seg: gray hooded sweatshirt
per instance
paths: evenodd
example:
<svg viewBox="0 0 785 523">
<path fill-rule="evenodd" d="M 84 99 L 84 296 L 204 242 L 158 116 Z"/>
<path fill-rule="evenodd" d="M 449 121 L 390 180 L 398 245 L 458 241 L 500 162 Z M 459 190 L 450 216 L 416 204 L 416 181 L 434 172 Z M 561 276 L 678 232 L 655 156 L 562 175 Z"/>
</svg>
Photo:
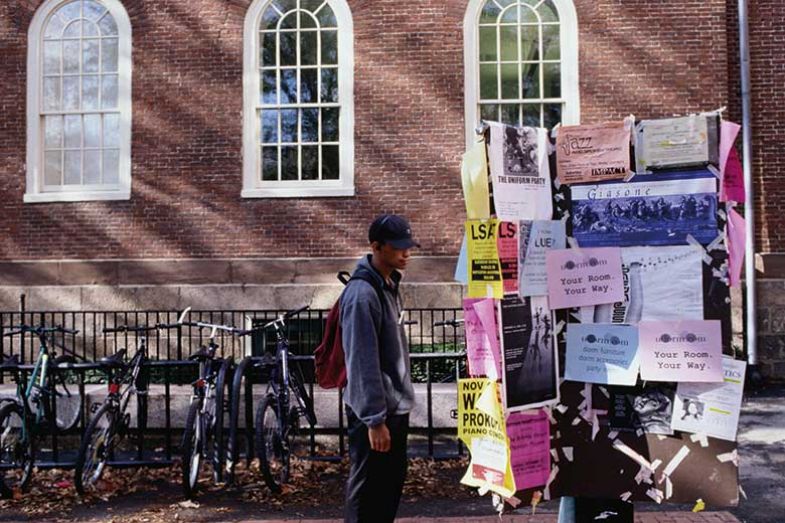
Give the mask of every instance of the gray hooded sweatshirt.
<svg viewBox="0 0 785 523">
<path fill-rule="evenodd" d="M 383 307 L 375 288 L 366 281 L 357 279 L 349 281 L 340 299 L 340 313 L 343 345 L 347 371 L 347 385 L 344 392 L 344 401 L 359 419 L 367 426 L 375 426 L 383 423 L 388 415 L 408 414 L 414 405 L 414 391 L 411 383 L 409 353 L 403 325 L 398 321 L 402 310 L 398 289 L 401 276 L 396 270 L 391 274 L 392 286 L 385 283 L 383 277 L 371 264 L 369 254 L 358 261 L 354 275 L 361 273 L 371 277 L 382 287 L 385 301 Z"/>
</svg>

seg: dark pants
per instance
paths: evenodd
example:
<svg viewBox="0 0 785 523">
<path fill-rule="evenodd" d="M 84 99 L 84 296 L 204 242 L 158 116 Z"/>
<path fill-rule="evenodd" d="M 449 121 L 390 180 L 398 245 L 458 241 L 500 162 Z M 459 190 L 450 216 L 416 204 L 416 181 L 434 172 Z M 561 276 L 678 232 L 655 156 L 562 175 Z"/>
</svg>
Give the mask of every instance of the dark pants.
<svg viewBox="0 0 785 523">
<path fill-rule="evenodd" d="M 386 423 L 391 435 L 391 448 L 389 452 L 383 453 L 372 450 L 368 437 L 368 429 L 347 406 L 349 445 L 349 453 L 351 465 L 346 490 L 345 523 L 364 522 L 382 523 L 394 521 L 401 496 L 407 470 L 407 441 L 409 422 L 409 415 L 388 416 Z"/>
</svg>

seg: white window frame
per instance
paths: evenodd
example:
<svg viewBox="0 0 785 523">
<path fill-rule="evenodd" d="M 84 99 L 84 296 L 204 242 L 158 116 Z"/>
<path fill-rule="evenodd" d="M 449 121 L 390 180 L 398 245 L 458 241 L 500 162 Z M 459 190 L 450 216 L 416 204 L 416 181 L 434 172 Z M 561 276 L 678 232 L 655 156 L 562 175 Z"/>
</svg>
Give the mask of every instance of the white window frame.
<svg viewBox="0 0 785 523">
<path fill-rule="evenodd" d="M 552 0 L 558 11 L 560 26 L 561 87 L 564 104 L 562 115 L 562 125 L 580 125 L 580 112 L 578 19 L 573 0 Z M 477 141 L 476 126 L 479 121 L 478 114 L 479 86 L 479 21 L 482 8 L 487 0 L 470 0 L 464 18 L 464 67 L 466 144 L 467 148 Z"/>
<path fill-rule="evenodd" d="M 339 134 L 339 166 L 340 178 L 336 180 L 296 180 L 262 181 L 260 174 L 261 159 L 259 129 L 256 113 L 256 107 L 259 95 L 259 24 L 261 15 L 272 0 L 255 0 L 246 13 L 243 37 L 243 185 L 241 193 L 242 198 L 268 198 L 331 197 L 354 196 L 354 95 L 353 78 L 354 74 L 353 23 L 350 9 L 345 0 L 326 0 L 336 17 L 338 42 L 338 75 L 340 115 Z"/>
<path fill-rule="evenodd" d="M 93 201 L 112 200 L 129 200 L 131 195 L 131 119 L 132 34 L 130 20 L 120 0 L 96 0 L 107 9 L 114 20 L 118 30 L 118 98 L 120 151 L 119 158 L 118 185 L 112 189 L 57 191 L 43 191 L 44 172 L 43 139 L 43 127 L 40 112 L 43 84 L 42 50 L 43 32 L 52 13 L 70 0 L 46 0 L 36 11 L 28 31 L 27 80 L 27 141 L 26 164 L 26 189 L 23 202 L 28 203 Z"/>
</svg>

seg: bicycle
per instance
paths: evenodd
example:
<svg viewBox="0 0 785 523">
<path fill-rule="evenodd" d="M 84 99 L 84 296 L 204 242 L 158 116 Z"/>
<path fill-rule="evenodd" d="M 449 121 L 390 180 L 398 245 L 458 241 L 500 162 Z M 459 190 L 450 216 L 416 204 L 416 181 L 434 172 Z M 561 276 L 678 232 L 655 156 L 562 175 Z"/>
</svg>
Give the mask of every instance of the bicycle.
<svg viewBox="0 0 785 523">
<path fill-rule="evenodd" d="M 245 335 L 251 332 L 231 326 L 197 322 L 189 322 L 179 321 L 176 325 L 210 329 L 209 342 L 194 354 L 187 359 L 199 362 L 199 378 L 192 383 L 193 392 L 184 430 L 182 445 L 182 483 L 184 494 L 188 500 L 195 495 L 203 461 L 212 461 L 213 476 L 214 482 L 221 482 L 223 478 L 223 466 L 226 460 L 226 449 L 224 443 L 224 413 L 230 410 L 230 396 L 225 395 L 226 380 L 233 363 L 231 359 L 215 358 L 219 346 L 215 341 L 216 334 L 221 331 L 236 335 Z M 181 316 L 181 320 L 187 315 L 189 308 Z"/>
<path fill-rule="evenodd" d="M 147 393 L 149 378 L 144 368 L 148 360 L 147 333 L 163 329 L 177 328 L 179 325 L 158 324 L 154 326 L 123 326 L 103 329 L 103 333 L 137 333 L 137 348 L 130 361 L 124 362 L 128 350 L 124 348 L 113 355 L 97 361 L 108 374 L 108 394 L 89 423 L 83 435 L 77 456 L 74 474 L 75 487 L 80 496 L 95 487 L 115 449 L 120 442 L 130 431 L 131 415 L 127 412 L 132 395 L 136 398 L 137 408 L 137 418 L 136 422 L 139 438 L 146 427 L 148 398 Z M 139 459 L 141 459 L 141 438 L 139 444 Z"/>
<path fill-rule="evenodd" d="M 259 330 L 274 329 L 276 336 L 276 346 L 274 358 L 263 358 L 257 362 L 255 366 L 270 367 L 270 377 L 267 390 L 257 408 L 255 419 L 255 444 L 260 462 L 260 468 L 265 482 L 273 492 L 279 492 L 282 485 L 289 481 L 290 459 L 293 452 L 293 444 L 299 432 L 301 418 L 305 417 L 312 427 L 317 422 L 313 407 L 313 403 L 306 390 L 300 377 L 290 372 L 289 359 L 289 342 L 285 331 L 286 320 L 308 309 L 308 305 L 280 315 L 274 320 L 260 327 Z M 292 405 L 290 391 L 295 399 Z"/>
<path fill-rule="evenodd" d="M 17 354 L 7 358 L 4 354 L 0 369 L 12 373 L 16 386 L 16 397 L 0 402 L 0 492 L 4 497 L 17 490 L 24 491 L 28 488 L 32 475 L 36 449 L 35 444 L 36 434 L 48 428 L 53 433 L 64 433 L 73 429 L 82 417 L 81 396 L 73 397 L 67 386 L 67 381 L 63 367 L 76 362 L 76 354 L 63 354 L 59 356 L 49 345 L 69 350 L 54 340 L 56 334 L 78 334 L 78 330 L 67 329 L 60 326 L 52 327 L 20 325 L 11 327 L 12 331 L 2 334 L 7 337 L 29 333 L 38 337 L 40 345 L 37 359 L 29 377 L 23 378 L 20 369 L 21 364 Z M 51 343 L 46 339 L 51 336 Z M 63 398 L 58 402 L 57 397 Z"/>
</svg>

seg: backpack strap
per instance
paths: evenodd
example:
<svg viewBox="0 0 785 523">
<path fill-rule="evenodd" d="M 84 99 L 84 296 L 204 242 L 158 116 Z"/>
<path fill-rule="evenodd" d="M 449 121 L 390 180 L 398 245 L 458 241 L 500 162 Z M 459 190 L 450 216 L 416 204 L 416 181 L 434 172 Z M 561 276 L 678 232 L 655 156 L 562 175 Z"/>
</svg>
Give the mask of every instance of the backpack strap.
<svg viewBox="0 0 785 523">
<path fill-rule="evenodd" d="M 353 280 L 360 280 L 365 281 L 370 284 L 375 291 L 380 302 L 384 314 L 385 306 L 385 299 L 383 294 L 383 290 L 372 277 L 364 275 L 352 275 L 345 271 L 341 271 L 337 274 L 337 278 L 346 286 L 349 282 Z"/>
</svg>

